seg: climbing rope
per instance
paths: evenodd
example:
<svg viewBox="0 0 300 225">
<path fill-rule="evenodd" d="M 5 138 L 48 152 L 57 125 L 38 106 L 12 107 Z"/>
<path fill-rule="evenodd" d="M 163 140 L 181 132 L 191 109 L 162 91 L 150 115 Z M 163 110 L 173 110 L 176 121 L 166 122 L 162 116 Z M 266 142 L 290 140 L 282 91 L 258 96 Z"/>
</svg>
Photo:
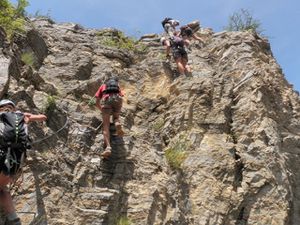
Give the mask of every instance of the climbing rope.
<svg viewBox="0 0 300 225">
<path fill-rule="evenodd" d="M 34 144 L 39 143 L 48 139 L 54 136 L 55 135 L 56 135 L 65 128 L 66 128 L 69 122 L 69 118 L 67 116 L 65 124 L 59 129 L 51 134 L 45 137 L 32 142 L 32 144 Z"/>
</svg>

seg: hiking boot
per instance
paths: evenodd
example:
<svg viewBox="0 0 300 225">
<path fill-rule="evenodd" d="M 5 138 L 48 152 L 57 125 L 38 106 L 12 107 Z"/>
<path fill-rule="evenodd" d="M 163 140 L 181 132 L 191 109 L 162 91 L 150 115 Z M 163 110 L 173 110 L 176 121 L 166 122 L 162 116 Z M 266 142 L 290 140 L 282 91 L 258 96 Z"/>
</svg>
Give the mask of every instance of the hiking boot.
<svg viewBox="0 0 300 225">
<path fill-rule="evenodd" d="M 124 132 L 120 123 L 121 122 L 115 122 L 116 131 L 116 135 L 120 137 L 124 136 Z"/>
<path fill-rule="evenodd" d="M 22 225 L 20 218 L 17 218 L 13 220 L 7 220 L 9 219 L 6 220 L 5 225 Z"/>
<path fill-rule="evenodd" d="M 101 154 L 102 157 L 104 158 L 108 158 L 111 154 L 111 147 L 106 147 L 105 151 L 102 153 Z"/>
</svg>

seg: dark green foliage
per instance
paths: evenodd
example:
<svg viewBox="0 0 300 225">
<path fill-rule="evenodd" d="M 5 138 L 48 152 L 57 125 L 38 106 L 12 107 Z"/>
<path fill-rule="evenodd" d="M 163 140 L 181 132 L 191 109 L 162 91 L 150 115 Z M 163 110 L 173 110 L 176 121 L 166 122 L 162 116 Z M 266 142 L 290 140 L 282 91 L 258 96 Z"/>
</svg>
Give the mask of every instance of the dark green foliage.
<svg viewBox="0 0 300 225">
<path fill-rule="evenodd" d="M 0 26 L 2 26 L 5 30 L 8 36 L 8 39 L 12 37 L 14 33 L 23 33 L 24 31 L 25 17 L 24 19 L 25 9 L 28 4 L 27 0 L 18 0 L 18 2 L 17 6 L 13 6 L 8 0 L 0 0 Z"/>
<path fill-rule="evenodd" d="M 24 17 L 25 15 L 25 9 L 29 4 L 27 0 L 18 0 L 18 2 L 17 6 L 15 10 L 15 14 L 19 17 Z"/>
<path fill-rule="evenodd" d="M 227 26 L 225 28 L 226 30 L 231 31 L 245 31 L 250 30 L 254 31 L 259 34 L 261 34 L 263 30 L 261 29 L 261 25 L 260 21 L 257 20 L 253 18 L 253 17 L 249 11 L 245 9 L 240 9 L 240 11 L 234 13 L 229 17 L 229 21 Z"/>
</svg>

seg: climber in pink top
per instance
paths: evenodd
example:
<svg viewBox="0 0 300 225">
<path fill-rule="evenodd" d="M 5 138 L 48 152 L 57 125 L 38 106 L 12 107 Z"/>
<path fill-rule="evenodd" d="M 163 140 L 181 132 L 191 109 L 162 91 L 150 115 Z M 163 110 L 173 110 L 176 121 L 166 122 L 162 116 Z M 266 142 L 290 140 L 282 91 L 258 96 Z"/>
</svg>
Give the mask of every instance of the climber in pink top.
<svg viewBox="0 0 300 225">
<path fill-rule="evenodd" d="M 103 129 L 104 142 L 105 150 L 101 155 L 105 158 L 109 157 L 111 155 L 110 132 L 110 116 L 113 115 L 113 121 L 115 125 L 116 129 L 116 133 L 119 137 L 124 135 L 121 124 L 119 119 L 122 106 L 122 98 L 124 95 L 123 91 L 120 89 L 117 78 L 111 78 L 103 84 L 99 88 L 95 95 L 96 99 L 96 105 L 102 113 Z"/>
</svg>

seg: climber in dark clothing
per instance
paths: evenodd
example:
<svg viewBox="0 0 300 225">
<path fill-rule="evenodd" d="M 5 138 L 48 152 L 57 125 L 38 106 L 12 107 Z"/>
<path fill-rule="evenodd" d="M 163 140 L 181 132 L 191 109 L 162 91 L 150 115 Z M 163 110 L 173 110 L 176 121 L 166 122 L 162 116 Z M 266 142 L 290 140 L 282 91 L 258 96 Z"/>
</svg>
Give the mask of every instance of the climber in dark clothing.
<svg viewBox="0 0 300 225">
<path fill-rule="evenodd" d="M 179 34 L 178 36 L 174 36 L 171 42 L 171 46 L 173 57 L 176 63 L 178 70 L 179 74 L 182 75 L 191 73 L 191 70 L 189 66 L 187 65 L 188 61 L 188 56 L 185 47 L 189 45 L 189 42 L 186 36 L 187 35 L 180 36 Z"/>
<path fill-rule="evenodd" d="M 188 64 L 188 55 L 186 50 L 185 47 L 190 45 L 190 41 L 193 39 L 197 40 L 203 43 L 204 43 L 203 39 L 194 34 L 193 30 L 188 26 L 187 25 L 180 27 L 180 32 L 176 32 L 175 35 L 171 41 L 171 47 L 174 59 L 177 65 L 178 70 L 179 74 L 191 75 L 191 69 L 189 65 Z"/>
<path fill-rule="evenodd" d="M 0 126 L 1 132 L 0 139 L 0 205 L 3 209 L 6 216 L 6 220 L 5 225 L 21 225 L 20 219 L 17 215 L 14 207 L 11 195 L 7 186 L 8 184 L 13 182 L 16 179 L 17 175 L 21 168 L 26 155 L 26 149 L 28 145 L 24 143 L 27 138 L 27 124 L 33 121 L 44 121 L 48 118 L 42 114 L 35 115 L 30 113 L 23 113 L 19 111 L 16 111 L 16 107 L 14 103 L 9 100 L 5 99 L 0 101 Z M 14 136 L 14 142 L 11 141 Z"/>
</svg>

